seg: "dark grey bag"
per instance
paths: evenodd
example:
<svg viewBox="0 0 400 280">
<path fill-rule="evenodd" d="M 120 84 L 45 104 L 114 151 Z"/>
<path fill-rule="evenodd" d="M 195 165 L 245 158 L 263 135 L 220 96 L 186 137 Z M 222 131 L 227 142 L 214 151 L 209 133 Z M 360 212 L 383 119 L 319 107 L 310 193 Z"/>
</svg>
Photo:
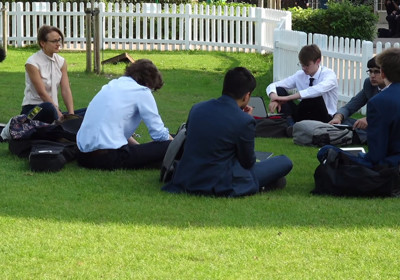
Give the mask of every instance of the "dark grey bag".
<svg viewBox="0 0 400 280">
<path fill-rule="evenodd" d="M 182 124 L 179 129 L 173 140 L 169 145 L 165 155 L 163 161 L 160 173 L 160 181 L 165 183 L 171 180 L 177 164 L 181 157 L 183 152 L 183 148 L 186 137 L 186 124 Z"/>
<path fill-rule="evenodd" d="M 255 136 L 258 137 L 266 137 L 279 138 L 283 138 L 287 137 L 287 133 L 286 131 L 288 127 L 288 125 L 286 119 L 284 118 L 278 117 L 280 118 L 272 118 L 256 119 L 256 129 Z"/>
<path fill-rule="evenodd" d="M 294 124 L 293 129 L 293 140 L 295 144 L 309 146 L 316 146 L 321 147 L 325 145 L 342 146 L 349 145 L 353 143 L 353 131 L 346 129 L 341 129 L 329 124 L 318 121 L 312 120 L 304 120 Z"/>
</svg>

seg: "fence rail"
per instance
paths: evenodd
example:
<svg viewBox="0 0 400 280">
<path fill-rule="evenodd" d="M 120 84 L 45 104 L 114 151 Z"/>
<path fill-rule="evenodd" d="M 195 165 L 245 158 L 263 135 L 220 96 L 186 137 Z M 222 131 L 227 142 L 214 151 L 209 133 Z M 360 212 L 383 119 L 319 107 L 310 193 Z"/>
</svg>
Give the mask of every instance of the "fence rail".
<svg viewBox="0 0 400 280">
<path fill-rule="evenodd" d="M 284 11 L 252 7 L 248 8 L 240 8 L 200 5 L 151 4 L 116 4 L 95 3 L 94 8 L 98 9 L 100 18 L 99 23 L 101 49 L 112 49 L 135 50 L 141 49 L 158 50 L 194 50 L 192 49 L 257 52 L 273 51 L 273 30 L 278 27 L 291 30 L 291 13 Z M 86 43 L 85 11 L 92 9 L 90 3 L 59 3 L 38 2 L 28 3 L 6 3 L 5 7 L 8 11 L 8 43 L 15 46 L 23 46 L 36 42 L 37 29 L 44 24 L 58 26 L 64 33 L 66 38 L 65 42 L 67 48 L 83 48 Z"/>
</svg>

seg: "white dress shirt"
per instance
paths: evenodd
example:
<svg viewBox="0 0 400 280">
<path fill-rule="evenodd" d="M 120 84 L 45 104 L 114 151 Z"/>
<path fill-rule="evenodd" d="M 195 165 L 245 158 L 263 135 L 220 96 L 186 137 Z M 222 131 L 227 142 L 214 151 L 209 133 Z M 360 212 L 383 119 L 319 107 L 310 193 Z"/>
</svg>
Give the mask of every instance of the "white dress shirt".
<svg viewBox="0 0 400 280">
<path fill-rule="evenodd" d="M 272 83 L 267 87 L 266 92 L 268 96 L 273 92 L 276 92 L 276 87 L 282 87 L 286 89 L 286 90 L 297 89 L 302 99 L 313 98 L 320 96 L 322 96 L 324 100 L 328 113 L 332 116 L 336 113 L 337 109 L 338 93 L 338 84 L 336 75 L 333 70 L 319 65 L 318 71 L 312 76 L 308 75 L 302 70 L 297 71 L 295 74 L 284 79 L 283 80 Z M 310 77 L 314 78 L 313 86 L 309 87 Z"/>
<path fill-rule="evenodd" d="M 64 58 L 57 54 L 53 54 L 53 58 L 48 56 L 41 50 L 40 50 L 28 58 L 26 64 L 30 64 L 38 68 L 41 77 L 45 87 L 46 91 L 52 99 L 55 105 L 58 106 L 58 88 L 61 81 L 62 73 L 61 69 L 65 62 Z M 36 90 L 27 72 L 25 72 L 25 85 L 24 98 L 21 106 L 28 105 L 33 105 L 40 104 L 44 102 L 39 95 Z"/>
</svg>

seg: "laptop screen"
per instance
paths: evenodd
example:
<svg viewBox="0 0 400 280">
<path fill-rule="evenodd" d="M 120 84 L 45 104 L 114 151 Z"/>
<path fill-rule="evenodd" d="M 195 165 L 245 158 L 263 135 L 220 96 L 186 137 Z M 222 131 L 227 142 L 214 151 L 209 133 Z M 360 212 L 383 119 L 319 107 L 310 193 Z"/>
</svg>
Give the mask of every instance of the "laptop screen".
<svg viewBox="0 0 400 280">
<path fill-rule="evenodd" d="M 255 96 L 251 96 L 248 105 L 252 107 L 253 107 L 253 116 L 259 118 L 265 118 L 268 116 L 264 101 L 262 97 Z"/>
</svg>

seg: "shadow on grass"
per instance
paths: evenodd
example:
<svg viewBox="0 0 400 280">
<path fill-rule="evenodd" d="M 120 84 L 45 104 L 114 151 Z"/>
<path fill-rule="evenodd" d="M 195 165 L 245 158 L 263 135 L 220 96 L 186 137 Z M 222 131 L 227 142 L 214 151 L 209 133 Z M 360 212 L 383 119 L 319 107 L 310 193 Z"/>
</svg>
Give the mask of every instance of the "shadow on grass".
<svg viewBox="0 0 400 280">
<path fill-rule="evenodd" d="M 79 167 L 73 162 L 68 164 L 60 173 L 30 173 L 27 161 L 9 154 L 6 142 L 0 145 L 2 187 L 0 189 L 0 215 L 4 216 L 54 220 L 72 222 L 137 224 L 173 227 L 254 227 L 258 228 L 269 227 L 325 227 L 332 228 L 375 227 L 397 227 L 399 205 L 396 199 L 349 199 L 326 197 L 316 197 L 309 195 L 312 185 L 312 176 L 306 174 L 299 180 L 291 175 L 288 176 L 288 185 L 285 190 L 235 199 L 203 197 L 184 195 L 176 195 L 165 193 L 160 190 L 161 184 L 158 180 L 159 172 L 155 170 L 145 170 L 135 171 L 121 170 L 112 172 L 88 170 Z M 299 181 L 306 181 L 305 185 L 297 183 Z"/>
</svg>

